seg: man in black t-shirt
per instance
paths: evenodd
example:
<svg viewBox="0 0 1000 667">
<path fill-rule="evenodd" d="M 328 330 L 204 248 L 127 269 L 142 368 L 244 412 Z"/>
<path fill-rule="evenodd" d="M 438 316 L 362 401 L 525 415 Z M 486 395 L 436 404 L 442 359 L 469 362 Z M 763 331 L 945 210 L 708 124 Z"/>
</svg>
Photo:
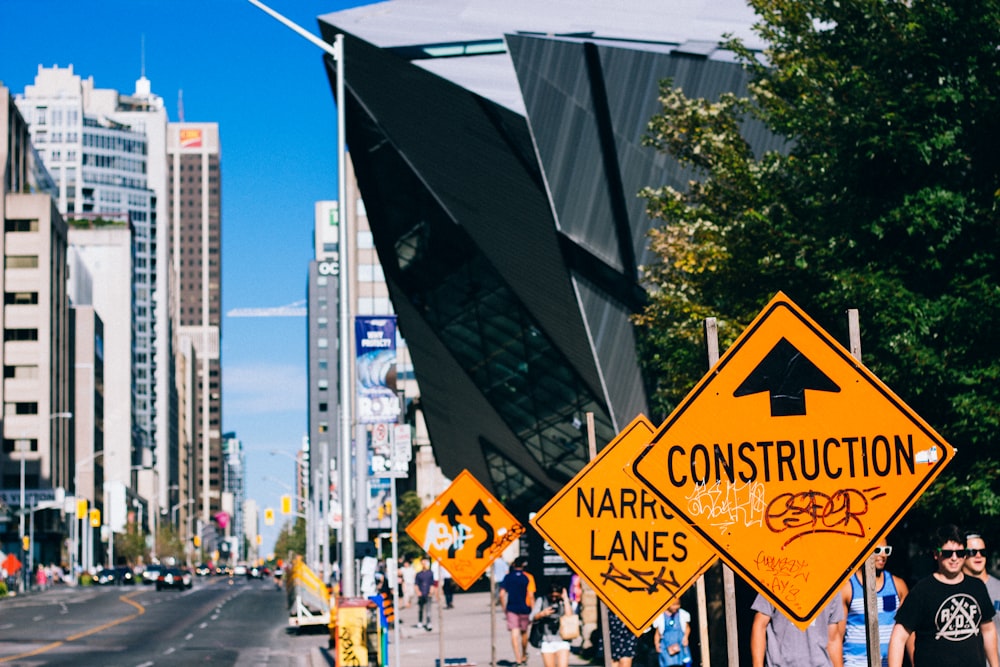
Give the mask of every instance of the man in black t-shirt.
<svg viewBox="0 0 1000 667">
<path fill-rule="evenodd" d="M 966 553 L 964 537 L 955 526 L 949 525 L 938 531 L 935 542 L 937 571 L 916 584 L 897 611 L 889 644 L 888 667 L 902 667 L 906 644 L 911 634 L 915 634 L 913 661 L 914 667 L 972 667 L 987 664 L 991 667 L 999 667 L 996 628 L 992 620 L 995 612 L 986 587 L 981 580 L 965 575 L 962 570 Z"/>
</svg>

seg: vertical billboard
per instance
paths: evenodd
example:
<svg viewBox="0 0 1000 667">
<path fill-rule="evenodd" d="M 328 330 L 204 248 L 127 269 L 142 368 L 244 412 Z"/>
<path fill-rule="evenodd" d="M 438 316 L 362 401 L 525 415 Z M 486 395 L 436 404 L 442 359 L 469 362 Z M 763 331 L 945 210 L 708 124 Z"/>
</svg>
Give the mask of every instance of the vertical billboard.
<svg viewBox="0 0 1000 667">
<path fill-rule="evenodd" d="M 396 390 L 396 316 L 356 316 L 355 321 L 356 359 L 356 380 L 358 404 L 358 421 L 363 424 L 396 423 L 400 414 L 400 403 Z"/>
</svg>

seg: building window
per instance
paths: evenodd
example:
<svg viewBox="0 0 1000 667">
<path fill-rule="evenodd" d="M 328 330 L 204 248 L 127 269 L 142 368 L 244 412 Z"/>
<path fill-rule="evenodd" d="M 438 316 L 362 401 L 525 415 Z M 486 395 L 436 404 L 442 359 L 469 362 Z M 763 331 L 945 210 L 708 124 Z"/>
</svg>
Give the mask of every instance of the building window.
<svg viewBox="0 0 1000 667">
<path fill-rule="evenodd" d="M 5 267 L 10 269 L 23 268 L 38 268 L 38 255 L 9 255 L 5 257 Z"/>
<path fill-rule="evenodd" d="M 37 232 L 39 229 L 39 221 L 35 219 L 26 220 L 22 219 L 5 220 L 5 232 Z"/>
<path fill-rule="evenodd" d="M 4 296 L 5 300 L 4 303 L 8 305 L 21 305 L 38 304 L 38 292 L 6 292 Z"/>
<path fill-rule="evenodd" d="M 39 370 L 37 365 L 4 365 L 4 378 L 11 379 L 37 379 L 39 376 Z"/>
<path fill-rule="evenodd" d="M 328 403 L 326 402 L 320 402 L 318 405 L 318 411 L 321 412 L 327 412 L 328 410 Z"/>
<path fill-rule="evenodd" d="M 38 443 L 37 439 L 14 439 L 4 438 L 3 443 L 3 449 L 5 453 L 11 453 L 17 451 L 25 451 L 38 452 Z M 26 486 L 32 486 L 27 484 L 26 484 Z M 17 484 L 14 485 L 16 488 Z"/>
<path fill-rule="evenodd" d="M 324 337 L 317 339 L 317 347 L 321 349 L 326 349 L 328 346 L 328 339 Z"/>
<path fill-rule="evenodd" d="M 319 379 L 317 385 L 319 390 L 324 391 L 328 390 L 329 382 L 326 378 L 322 379 Z"/>
<path fill-rule="evenodd" d="M 4 334 L 4 341 L 38 341 L 38 329 L 5 329 Z"/>
<path fill-rule="evenodd" d="M 38 415 L 38 406 L 37 402 L 4 402 L 4 412 L 5 416 L 18 415 Z"/>
</svg>

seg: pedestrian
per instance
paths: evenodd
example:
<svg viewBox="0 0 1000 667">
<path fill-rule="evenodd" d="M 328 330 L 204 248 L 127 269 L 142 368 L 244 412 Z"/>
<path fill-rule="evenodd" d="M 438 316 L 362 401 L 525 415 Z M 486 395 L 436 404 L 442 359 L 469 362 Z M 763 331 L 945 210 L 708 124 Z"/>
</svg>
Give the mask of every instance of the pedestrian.
<svg viewBox="0 0 1000 667">
<path fill-rule="evenodd" d="M 751 654 L 753 667 L 843 667 L 841 622 L 845 619 L 842 600 L 835 596 L 820 612 L 805 630 L 801 630 L 759 593 L 751 608 L 756 612 L 751 630 Z"/>
<path fill-rule="evenodd" d="M 421 562 L 423 568 L 416 574 L 415 583 L 418 595 L 418 622 L 415 627 L 424 629 L 428 631 L 432 631 L 431 610 L 432 596 L 436 594 L 437 588 L 437 583 L 432 570 L 429 558 L 423 558 Z"/>
<path fill-rule="evenodd" d="M 495 605 L 503 607 L 500 594 L 501 590 L 500 584 L 509 572 L 511 567 L 503 557 L 499 557 L 494 560 L 492 568 L 492 576 L 495 589 Z"/>
<path fill-rule="evenodd" d="M 987 572 L 988 554 L 984 540 L 980 533 L 969 531 L 966 535 L 966 549 L 967 553 L 963 568 L 965 574 L 982 580 L 985 584 L 995 612 L 993 619 L 997 628 L 998 642 L 1000 644 L 1000 580 Z"/>
<path fill-rule="evenodd" d="M 533 577 L 525 571 L 528 560 L 524 557 L 517 557 L 514 561 L 511 569 L 501 583 L 501 601 L 505 611 L 507 627 L 510 632 L 515 665 L 527 665 L 528 630 L 534 601 L 535 586 Z"/>
<path fill-rule="evenodd" d="M 659 667 L 681 666 L 690 667 L 692 659 L 689 645 L 690 633 L 690 613 L 682 609 L 679 601 L 675 598 L 670 601 L 665 612 L 654 620 L 654 647 L 657 654 Z M 631 659 L 626 666 L 631 664 Z"/>
<path fill-rule="evenodd" d="M 560 636 L 560 616 L 573 614 L 569 603 L 567 591 L 555 583 L 551 583 L 547 596 L 540 596 L 536 599 L 531 611 L 529 621 L 542 624 L 542 632 L 540 650 L 544 667 L 569 667 L 570 643 Z M 525 659 L 519 664 L 527 664 Z"/>
<path fill-rule="evenodd" d="M 893 550 L 883 538 L 874 549 L 875 584 L 881 665 L 885 667 L 888 663 L 888 645 L 895 619 L 895 614 L 901 603 L 908 593 L 908 588 L 904 580 L 898 576 L 892 574 L 885 569 L 886 562 Z M 843 586 L 841 593 L 846 621 L 844 627 L 843 650 L 845 667 L 869 667 L 867 637 L 867 629 L 865 617 L 865 594 L 860 570 L 851 576 L 849 581 Z"/>
<path fill-rule="evenodd" d="M 409 608 L 416 597 L 415 588 L 415 580 L 417 572 L 410 559 L 406 559 L 401 569 L 402 589 L 402 594 L 403 608 Z"/>
<path fill-rule="evenodd" d="M 945 525 L 934 536 L 936 571 L 918 582 L 898 609 L 889 645 L 888 667 L 902 667 L 910 636 L 915 634 L 912 650 L 913 667 L 977 667 L 987 663 L 992 667 L 999 667 L 996 627 L 992 621 L 995 611 L 985 584 L 980 579 L 963 573 L 966 557 L 966 540 L 955 525 Z"/>
<path fill-rule="evenodd" d="M 608 613 L 609 631 L 612 665 L 614 667 L 631 667 L 635 654 L 636 644 L 638 639 L 619 617 L 609 608 Z"/>
</svg>

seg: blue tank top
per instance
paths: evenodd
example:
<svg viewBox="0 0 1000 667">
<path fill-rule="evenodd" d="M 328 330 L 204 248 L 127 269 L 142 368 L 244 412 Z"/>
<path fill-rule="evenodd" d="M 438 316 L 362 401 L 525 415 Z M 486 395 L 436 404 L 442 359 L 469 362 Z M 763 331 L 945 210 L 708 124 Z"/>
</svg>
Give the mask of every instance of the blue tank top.
<svg viewBox="0 0 1000 667">
<path fill-rule="evenodd" d="M 857 574 L 851 576 L 852 597 L 847 616 L 843 649 L 844 667 L 868 667 L 864 606 L 864 592 Z M 895 613 L 901 602 L 892 575 L 887 571 L 883 571 L 883 586 L 876 594 L 878 617 L 879 642 L 881 657 L 881 664 L 886 667 L 888 663 L 887 658 L 889 640 L 895 621 Z"/>
</svg>

